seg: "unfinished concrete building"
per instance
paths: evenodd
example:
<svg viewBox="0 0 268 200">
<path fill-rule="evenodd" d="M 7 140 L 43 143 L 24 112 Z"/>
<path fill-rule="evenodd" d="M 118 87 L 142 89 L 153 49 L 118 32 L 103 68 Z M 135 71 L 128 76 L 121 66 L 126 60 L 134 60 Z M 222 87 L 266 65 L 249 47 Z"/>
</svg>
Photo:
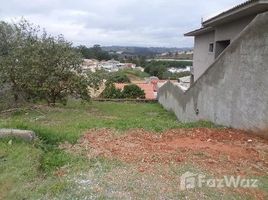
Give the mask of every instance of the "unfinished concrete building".
<svg viewBox="0 0 268 200">
<path fill-rule="evenodd" d="M 216 16 L 203 22 L 201 28 L 190 32 L 185 34 L 185 36 L 194 36 L 194 60 L 193 64 L 194 74 L 194 80 L 196 81 L 208 68 L 219 56 L 231 42 L 235 40 L 239 35 L 249 24 L 257 15 L 268 10 L 268 0 L 250 0 Z"/>
<path fill-rule="evenodd" d="M 186 36 L 195 36 L 194 55 L 194 63 L 193 68 L 194 82 L 188 90 L 184 92 L 178 87 L 170 82 L 161 87 L 158 93 L 158 100 L 165 108 L 174 112 L 179 120 L 183 122 L 189 122 L 201 120 L 207 120 L 225 126 L 254 131 L 260 133 L 268 134 L 268 38 L 268 0 L 250 0 L 201 23 L 203 28 L 187 33 Z"/>
</svg>

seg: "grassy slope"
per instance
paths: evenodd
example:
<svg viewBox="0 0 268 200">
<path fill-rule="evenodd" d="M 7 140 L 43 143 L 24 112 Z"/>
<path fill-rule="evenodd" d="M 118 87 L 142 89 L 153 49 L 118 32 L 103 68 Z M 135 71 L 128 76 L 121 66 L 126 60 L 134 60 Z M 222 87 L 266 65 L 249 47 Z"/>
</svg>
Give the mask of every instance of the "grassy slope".
<svg viewBox="0 0 268 200">
<path fill-rule="evenodd" d="M 126 69 L 122 71 L 128 76 L 131 81 L 144 81 L 145 76 L 146 77 L 149 77 L 150 75 L 145 72 L 139 71 L 140 70 L 130 69 Z"/>
<path fill-rule="evenodd" d="M 87 130 L 93 128 L 113 128 L 119 130 L 126 130 L 132 128 L 143 128 L 145 129 L 159 132 L 168 129 L 173 128 L 188 127 L 205 126 L 207 127 L 214 126 L 210 123 L 206 122 L 183 124 L 178 122 L 173 114 L 168 112 L 161 108 L 161 106 L 157 104 L 144 104 L 122 103 L 100 103 L 94 102 L 90 104 L 82 105 L 76 102 L 73 102 L 65 107 L 50 108 L 44 107 L 28 112 L 28 111 L 17 112 L 10 117 L 4 117 L 0 118 L 0 127 L 4 127 L 28 129 L 34 130 L 42 139 L 54 144 L 58 142 L 62 142 L 66 140 L 73 143 Z"/>
<path fill-rule="evenodd" d="M 179 193 L 178 189 L 179 181 L 179 176 L 190 168 L 193 170 L 200 170 L 193 166 L 179 166 L 173 165 L 169 166 L 170 175 L 175 178 L 170 182 L 162 181 L 162 176 L 163 166 L 159 166 L 159 173 L 154 175 L 140 173 L 136 170 L 136 166 L 131 165 L 114 160 L 110 160 L 99 157 L 89 160 L 83 156 L 70 154 L 58 149 L 57 145 L 61 142 L 68 141 L 74 143 L 87 130 L 91 128 L 113 128 L 119 131 L 126 130 L 132 128 L 142 128 L 158 132 L 171 128 L 204 126 L 209 127 L 213 126 L 211 123 L 205 122 L 186 124 L 178 123 L 174 115 L 164 110 L 157 104 L 110 103 L 98 103 L 94 102 L 87 105 L 82 105 L 76 102 L 73 102 L 66 107 L 58 106 L 52 109 L 44 106 L 31 111 L 27 110 L 15 113 L 10 116 L 0 116 L 0 127 L 22 128 L 35 130 L 41 139 L 32 144 L 13 140 L 13 144 L 8 144 L 9 139 L 0 140 L 0 199 L 85 199 L 86 197 L 91 199 L 122 198 L 127 198 L 130 194 L 137 198 L 156 198 L 160 195 L 164 198 L 178 198 L 187 196 L 194 199 L 201 195 L 209 199 L 218 199 L 222 197 L 222 192 L 215 190 L 200 190 L 189 193 Z M 162 188 L 171 188 L 171 191 L 163 193 Z M 237 197 L 232 194 L 232 198 Z"/>
</svg>

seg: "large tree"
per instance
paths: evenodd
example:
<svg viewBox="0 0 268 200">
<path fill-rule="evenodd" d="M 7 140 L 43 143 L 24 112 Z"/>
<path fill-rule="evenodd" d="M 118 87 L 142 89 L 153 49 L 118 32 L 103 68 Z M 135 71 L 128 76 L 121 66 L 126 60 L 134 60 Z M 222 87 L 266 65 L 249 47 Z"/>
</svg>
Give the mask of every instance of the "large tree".
<svg viewBox="0 0 268 200">
<path fill-rule="evenodd" d="M 84 58 L 89 59 L 105 60 L 109 60 L 113 58 L 115 58 L 108 54 L 108 52 L 102 50 L 101 46 L 99 45 L 94 45 L 93 47 L 89 48 L 83 45 L 82 45 L 78 47 L 77 46 L 78 51 L 82 54 Z"/>
<path fill-rule="evenodd" d="M 70 95 L 74 95 L 88 100 L 89 96 L 87 88 L 88 84 L 86 77 L 82 74 L 81 67 L 82 60 L 80 55 L 73 49 L 72 44 L 65 40 L 63 36 L 61 35 L 54 37 L 48 34 L 44 31 L 41 32 L 38 27 L 31 24 L 24 20 L 16 24 L 8 24 L 1 21 L 0 28 L 0 39 L 1 43 L 0 52 L 0 83 L 10 85 L 16 101 L 20 93 L 26 100 L 39 99 L 45 99 L 50 104 L 54 104 L 58 101 L 63 101 Z"/>
</svg>

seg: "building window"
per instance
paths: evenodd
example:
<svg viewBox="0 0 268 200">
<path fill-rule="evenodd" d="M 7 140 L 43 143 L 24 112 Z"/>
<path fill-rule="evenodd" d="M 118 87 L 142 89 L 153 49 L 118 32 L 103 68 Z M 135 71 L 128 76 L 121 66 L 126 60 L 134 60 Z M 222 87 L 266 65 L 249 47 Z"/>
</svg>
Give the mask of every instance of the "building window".
<svg viewBox="0 0 268 200">
<path fill-rule="evenodd" d="M 216 41 L 215 52 L 215 58 L 216 58 L 229 46 L 231 41 L 229 40 L 226 40 L 222 41 Z"/>
<path fill-rule="evenodd" d="M 209 46 L 209 52 L 214 52 L 214 43 L 210 43 Z"/>
</svg>

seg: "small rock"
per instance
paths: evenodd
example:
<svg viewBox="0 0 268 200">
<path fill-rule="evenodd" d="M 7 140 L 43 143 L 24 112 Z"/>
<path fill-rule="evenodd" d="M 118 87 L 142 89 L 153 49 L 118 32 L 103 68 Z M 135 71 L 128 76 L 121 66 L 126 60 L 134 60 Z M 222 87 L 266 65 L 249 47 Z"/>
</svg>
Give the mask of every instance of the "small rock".
<svg viewBox="0 0 268 200">
<path fill-rule="evenodd" d="M 0 138 L 12 137 L 19 138 L 20 138 L 27 141 L 32 141 L 36 138 L 36 134 L 32 131 L 28 130 L 9 129 L 0 129 Z"/>
<path fill-rule="evenodd" d="M 213 164 L 217 163 L 217 161 L 210 159 L 208 161 L 209 164 Z"/>
<path fill-rule="evenodd" d="M 145 168 L 141 167 L 139 168 L 139 172 L 145 172 Z"/>
<path fill-rule="evenodd" d="M 208 139 L 207 142 L 213 141 L 212 140 L 212 139 Z"/>
<path fill-rule="evenodd" d="M 250 140 L 248 140 L 246 141 L 250 143 L 254 141 L 252 139 L 248 139 Z"/>
</svg>

